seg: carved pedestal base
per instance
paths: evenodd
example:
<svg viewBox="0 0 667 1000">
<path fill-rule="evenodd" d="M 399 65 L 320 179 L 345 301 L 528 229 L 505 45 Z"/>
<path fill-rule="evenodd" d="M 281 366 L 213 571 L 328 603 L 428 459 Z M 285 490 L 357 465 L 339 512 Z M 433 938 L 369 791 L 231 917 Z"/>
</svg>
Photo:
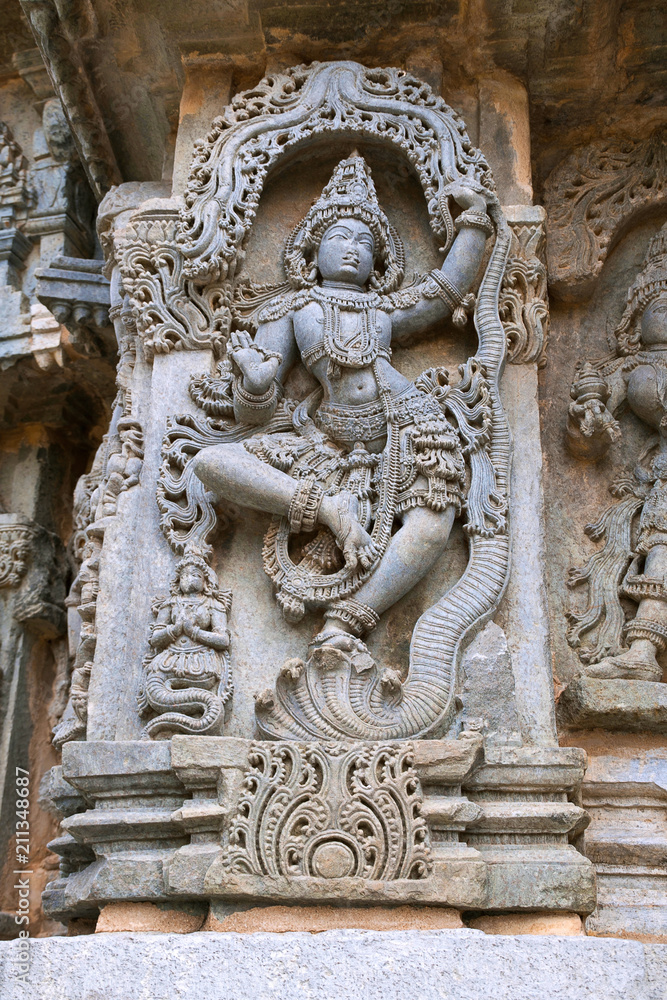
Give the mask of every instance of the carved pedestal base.
<svg viewBox="0 0 667 1000">
<path fill-rule="evenodd" d="M 209 901 L 350 905 L 439 905 L 464 910 L 538 910 L 590 912 L 596 903 L 592 865 L 567 842 L 587 824 L 585 811 L 567 799 L 583 778 L 583 751 L 567 748 L 500 748 L 484 753 L 481 737 L 466 734 L 458 739 L 375 744 L 272 743 L 217 737 L 175 736 L 171 742 L 70 743 L 64 748 L 63 774 L 91 806 L 63 820 L 64 837 L 52 846 L 66 859 L 64 877 L 49 886 L 44 903 L 50 913 L 61 918 L 88 913 L 109 902 L 128 900 L 160 902 Z M 88 864 L 80 852 L 93 849 L 96 861 Z"/>
<path fill-rule="evenodd" d="M 651 750 L 636 751 L 634 758 L 606 755 L 592 757 L 582 789 L 582 800 L 591 817 L 591 824 L 586 833 L 586 854 L 596 866 L 598 888 L 598 904 L 586 925 L 587 933 L 600 936 L 631 937 L 641 940 L 667 943 L 667 790 L 667 757 L 662 747 Z"/>
<path fill-rule="evenodd" d="M 558 720 L 563 725 L 575 728 L 601 728 L 634 732 L 647 731 L 667 734 L 667 685 L 662 683 L 616 679 L 606 680 L 581 676 L 574 681 L 562 692 L 558 706 Z"/>
</svg>

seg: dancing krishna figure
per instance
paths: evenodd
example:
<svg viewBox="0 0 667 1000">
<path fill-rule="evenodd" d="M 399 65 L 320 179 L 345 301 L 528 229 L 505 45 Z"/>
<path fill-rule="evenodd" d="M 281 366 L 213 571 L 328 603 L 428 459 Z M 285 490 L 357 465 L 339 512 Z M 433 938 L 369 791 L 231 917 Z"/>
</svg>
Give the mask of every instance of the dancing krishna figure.
<svg viewBox="0 0 667 1000">
<path fill-rule="evenodd" d="M 490 192 L 457 184 L 451 194 L 463 210 L 456 221 L 458 234 L 442 266 L 400 292 L 404 257 L 401 241 L 379 205 L 369 169 L 361 156 L 354 154 L 339 164 L 324 192 L 288 238 L 284 259 L 291 290 L 276 296 L 258 312 L 255 339 L 242 330 L 232 333 L 228 347 L 236 421 L 259 428 L 242 442 L 205 447 L 192 461 L 196 476 L 219 497 L 276 515 L 265 541 L 264 562 L 287 620 L 298 621 L 308 609 L 324 609 L 324 626 L 312 641 L 308 654 L 323 666 L 345 658 L 359 672 L 374 664 L 361 637 L 374 628 L 382 615 L 430 570 L 446 546 L 454 520 L 466 499 L 466 456 L 475 451 L 483 462 L 490 418 L 484 373 L 473 358 L 464 368 L 462 382 L 451 388 L 445 369 L 431 369 L 412 383 L 391 365 L 391 345 L 450 315 L 461 325 L 474 298 L 470 292 L 493 228 L 486 210 Z M 266 428 L 281 404 L 284 378 L 300 357 L 320 387 L 293 410 L 290 430 Z M 504 529 L 505 500 L 493 491 L 493 469 L 486 459 L 491 486 L 468 504 L 468 523 L 491 533 Z M 393 670 L 383 673 L 384 690 L 401 683 Z M 293 562 L 294 536 L 300 536 L 300 561 Z M 290 661 L 295 671 L 303 667 L 302 661 Z"/>
</svg>

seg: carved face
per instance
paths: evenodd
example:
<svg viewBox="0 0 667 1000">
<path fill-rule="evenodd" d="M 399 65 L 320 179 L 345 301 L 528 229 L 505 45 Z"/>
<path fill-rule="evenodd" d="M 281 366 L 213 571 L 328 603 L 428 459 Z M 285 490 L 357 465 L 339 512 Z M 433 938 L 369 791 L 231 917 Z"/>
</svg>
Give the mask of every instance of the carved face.
<svg viewBox="0 0 667 1000">
<path fill-rule="evenodd" d="M 646 307 L 641 320 L 641 339 L 645 345 L 661 343 L 667 343 L 667 292 L 663 292 Z"/>
<path fill-rule="evenodd" d="M 180 588 L 183 594 L 200 593 L 204 590 L 205 580 L 203 571 L 197 566 L 191 565 L 185 565 L 181 571 L 180 576 Z"/>
<path fill-rule="evenodd" d="M 374 257 L 374 240 L 370 228 L 362 221 L 355 219 L 342 219 L 332 224 L 323 235 L 317 255 L 317 266 L 323 280 L 339 282 L 364 287 L 373 269 Z"/>
</svg>

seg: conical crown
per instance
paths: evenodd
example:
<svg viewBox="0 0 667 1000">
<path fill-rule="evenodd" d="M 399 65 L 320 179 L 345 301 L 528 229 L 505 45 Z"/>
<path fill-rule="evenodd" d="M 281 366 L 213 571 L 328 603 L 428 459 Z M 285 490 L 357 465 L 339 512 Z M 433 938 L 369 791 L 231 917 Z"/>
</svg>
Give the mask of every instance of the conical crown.
<svg viewBox="0 0 667 1000">
<path fill-rule="evenodd" d="M 386 222 L 386 218 L 379 205 L 375 188 L 370 171 L 363 157 L 354 154 L 349 158 L 342 161 L 337 165 L 329 182 L 311 211 L 325 210 L 330 207 L 337 206 L 342 209 L 357 209 L 362 212 L 377 216 L 378 220 Z"/>
<path fill-rule="evenodd" d="M 326 229 L 341 218 L 355 218 L 368 224 L 374 238 L 376 267 L 368 283 L 377 291 L 390 292 L 397 288 L 403 278 L 404 252 L 400 239 L 380 207 L 370 170 L 363 157 L 355 152 L 337 165 L 330 180 L 306 216 L 294 229 L 288 240 L 285 251 L 285 267 L 289 278 L 298 288 L 316 284 L 317 272 L 313 259 Z"/>
<path fill-rule="evenodd" d="M 629 289 L 624 313 L 616 332 L 621 353 L 632 353 L 640 348 L 640 337 L 639 322 L 646 307 L 658 296 L 667 292 L 667 222 L 650 241 L 642 269 Z"/>
</svg>

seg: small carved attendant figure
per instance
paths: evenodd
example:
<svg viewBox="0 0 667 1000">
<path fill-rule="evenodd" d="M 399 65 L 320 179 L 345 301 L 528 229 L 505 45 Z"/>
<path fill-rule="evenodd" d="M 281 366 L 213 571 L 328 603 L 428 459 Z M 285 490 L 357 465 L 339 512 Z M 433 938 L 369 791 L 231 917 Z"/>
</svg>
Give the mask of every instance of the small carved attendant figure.
<svg viewBox="0 0 667 1000">
<path fill-rule="evenodd" d="M 411 382 L 391 365 L 391 341 L 409 337 L 449 314 L 462 323 L 492 225 L 485 209 L 491 193 L 458 185 L 451 192 L 463 210 L 456 222 L 458 235 L 443 265 L 412 286 L 397 292 L 404 272 L 401 241 L 378 204 L 371 175 L 363 158 L 355 154 L 340 163 L 324 192 L 286 242 L 285 269 L 293 290 L 277 296 L 259 313 L 254 341 L 245 331 L 232 334 L 228 355 L 236 374 L 233 391 L 236 421 L 266 427 L 243 442 L 205 448 L 192 460 L 195 473 L 217 496 L 282 517 L 268 533 L 263 558 L 286 618 L 297 622 L 308 609 L 323 608 L 326 625 L 311 645 L 311 656 L 346 654 L 360 671 L 373 664 L 360 637 L 377 625 L 380 615 L 417 584 L 442 553 L 463 500 L 465 469 L 459 429 L 432 392 L 444 389 L 445 372 Z M 271 426 L 287 372 L 300 358 L 321 386 L 295 408 L 291 430 Z M 288 536 L 302 536 L 299 563 L 293 562 Z M 481 375 L 471 369 L 472 399 Z M 496 523 L 505 519 L 499 504 Z"/>
<path fill-rule="evenodd" d="M 217 590 L 217 576 L 195 549 L 187 549 L 179 564 L 169 598 L 155 601 L 152 609 L 156 620 L 151 627 L 150 645 L 153 651 L 145 658 L 143 686 L 139 696 L 139 708 L 143 716 L 152 709 L 163 714 L 145 724 L 144 735 L 149 738 L 165 732 L 169 735 L 174 732 L 219 734 L 223 719 L 224 706 L 232 694 L 232 688 L 228 650 L 230 643 L 227 620 L 231 605 L 231 592 Z"/>
<path fill-rule="evenodd" d="M 138 484 L 143 462 L 144 449 L 143 432 L 140 423 L 133 418 L 121 417 L 117 427 L 118 438 L 112 443 L 106 463 L 106 484 L 101 514 L 107 516 L 116 513 L 118 497 L 121 493 Z"/>
<path fill-rule="evenodd" d="M 607 510 L 596 524 L 585 529 L 594 540 L 606 537 L 606 546 L 581 569 L 572 571 L 570 585 L 589 582 L 589 605 L 583 614 L 570 614 L 569 642 L 578 649 L 588 676 L 659 681 L 663 673 L 655 657 L 667 644 L 667 224 L 651 241 L 643 268 L 629 291 L 626 308 L 616 333 L 618 349 L 613 357 L 583 365 L 572 388 L 568 427 L 570 448 L 577 457 L 598 459 L 620 435 L 620 429 L 614 415 L 626 399 L 632 411 L 654 431 L 639 457 L 633 476 L 620 479 L 610 490 L 621 501 Z M 625 624 L 621 596 L 638 602 L 637 615 Z M 581 639 L 588 633 L 596 635 L 595 644 L 581 649 Z"/>
</svg>

